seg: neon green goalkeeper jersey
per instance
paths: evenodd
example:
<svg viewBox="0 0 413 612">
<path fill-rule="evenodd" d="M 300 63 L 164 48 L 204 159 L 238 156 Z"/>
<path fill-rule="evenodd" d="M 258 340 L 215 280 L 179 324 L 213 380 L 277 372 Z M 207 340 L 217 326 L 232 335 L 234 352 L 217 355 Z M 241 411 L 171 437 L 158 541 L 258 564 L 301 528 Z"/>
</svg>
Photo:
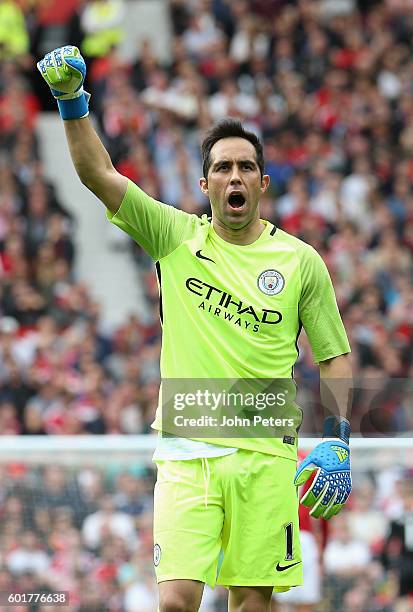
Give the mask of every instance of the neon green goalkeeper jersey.
<svg viewBox="0 0 413 612">
<path fill-rule="evenodd" d="M 189 214 L 154 200 L 129 181 L 127 192 L 116 214 L 107 213 L 109 220 L 125 231 L 146 250 L 156 263 L 160 292 L 160 312 L 163 330 L 161 358 L 161 379 L 292 379 L 293 368 L 298 356 L 297 341 L 302 325 L 307 334 L 316 363 L 351 351 L 339 313 L 331 280 L 323 260 L 312 247 L 265 221 L 265 229 L 254 243 L 242 246 L 229 243 L 218 236 L 208 218 Z M 264 437 L 217 438 L 212 436 L 201 440 L 214 444 L 247 449 L 292 458 L 296 456 L 297 444 L 285 443 L 284 438 Z M 162 430 L 161 400 L 153 427 Z"/>
</svg>

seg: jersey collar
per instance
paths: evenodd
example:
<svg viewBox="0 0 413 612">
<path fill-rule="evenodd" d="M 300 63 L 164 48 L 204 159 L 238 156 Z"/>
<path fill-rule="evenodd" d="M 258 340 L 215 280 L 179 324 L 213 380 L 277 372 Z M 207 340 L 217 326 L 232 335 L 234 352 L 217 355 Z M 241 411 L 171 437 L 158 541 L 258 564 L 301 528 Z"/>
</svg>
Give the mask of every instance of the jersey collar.
<svg viewBox="0 0 413 612">
<path fill-rule="evenodd" d="M 266 241 L 267 239 L 275 233 L 276 227 L 272 223 L 265 219 L 260 219 L 261 222 L 265 224 L 264 230 L 258 238 L 253 242 L 249 244 L 245 245 L 240 245 L 229 242 L 225 240 L 217 234 L 214 228 L 213 229 L 212 220 L 210 223 L 210 234 L 211 240 L 218 243 L 227 248 L 235 248 L 250 249 L 255 247 L 259 244 Z"/>
</svg>

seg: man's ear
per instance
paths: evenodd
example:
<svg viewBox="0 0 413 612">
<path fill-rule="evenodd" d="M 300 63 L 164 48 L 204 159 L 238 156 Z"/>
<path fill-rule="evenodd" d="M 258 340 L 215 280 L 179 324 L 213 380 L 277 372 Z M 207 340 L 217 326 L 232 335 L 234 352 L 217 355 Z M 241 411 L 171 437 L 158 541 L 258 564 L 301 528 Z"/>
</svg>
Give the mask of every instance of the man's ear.
<svg viewBox="0 0 413 612">
<path fill-rule="evenodd" d="M 267 189 L 270 183 L 270 176 L 268 175 L 263 175 L 263 176 L 261 180 L 261 192 L 264 193 Z"/>
<path fill-rule="evenodd" d="M 200 188 L 202 192 L 205 196 L 208 196 L 209 192 L 208 187 L 208 182 L 206 178 L 205 177 L 201 177 L 199 181 Z"/>
</svg>

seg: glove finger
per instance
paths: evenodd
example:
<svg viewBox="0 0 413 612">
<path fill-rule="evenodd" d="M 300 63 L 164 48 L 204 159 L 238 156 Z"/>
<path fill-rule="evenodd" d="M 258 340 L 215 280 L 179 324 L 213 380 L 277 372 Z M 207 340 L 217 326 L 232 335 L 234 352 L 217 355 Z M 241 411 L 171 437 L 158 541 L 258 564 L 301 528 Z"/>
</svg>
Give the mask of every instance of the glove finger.
<svg viewBox="0 0 413 612">
<path fill-rule="evenodd" d="M 42 60 L 38 63 L 38 67 L 44 79 L 45 79 L 49 86 L 59 86 L 62 80 L 62 77 L 58 68 L 59 59 L 56 61 L 55 55 L 57 50 L 51 53 L 47 53 Z"/>
<path fill-rule="evenodd" d="M 301 504 L 307 507 L 312 507 L 318 505 L 324 498 L 329 486 L 329 482 L 327 481 L 324 483 L 322 489 L 318 489 L 316 493 L 314 490 L 315 479 L 313 484 L 300 500 Z"/>
<path fill-rule="evenodd" d="M 37 63 L 37 68 L 41 74 L 43 78 L 45 78 L 46 70 L 44 59 L 43 59 L 38 62 Z"/>
<path fill-rule="evenodd" d="M 63 48 L 62 58 L 65 69 L 70 76 L 72 91 L 76 92 L 81 88 L 86 75 L 86 64 L 77 47 L 73 46 L 67 46 Z"/>
<path fill-rule="evenodd" d="M 319 502 L 314 506 L 313 511 L 309 514 L 315 518 L 326 517 L 329 513 L 331 508 L 335 503 L 338 494 L 338 490 L 331 486 L 321 498 Z"/>
<path fill-rule="evenodd" d="M 347 487 L 343 483 L 337 488 L 333 489 L 333 492 L 330 498 L 329 493 L 324 496 L 324 502 L 327 503 L 323 517 L 327 520 L 338 514 L 347 501 L 351 491 L 351 484 L 347 483 Z"/>
<path fill-rule="evenodd" d="M 53 71 L 51 58 L 49 56 L 47 63 L 46 62 L 46 55 L 43 59 L 38 62 L 37 63 L 37 68 L 39 71 L 41 75 L 48 85 L 50 85 L 50 81 L 48 71 L 48 69 Z"/>
<path fill-rule="evenodd" d="M 322 517 L 327 520 L 328 520 L 333 516 L 334 510 L 336 507 L 336 501 L 339 494 L 339 491 L 336 489 L 330 500 L 324 509 L 324 514 L 323 512 Z"/>
<path fill-rule="evenodd" d="M 50 54 L 46 54 L 38 63 L 37 61 L 37 67 L 44 79 L 45 77 L 46 79 L 47 72 L 47 68 L 51 65 L 51 61 Z M 46 60 L 47 57 L 47 62 Z"/>
<path fill-rule="evenodd" d="M 341 480 L 339 487 L 339 494 L 337 499 L 337 503 L 342 505 L 346 503 L 350 495 L 352 488 L 351 476 L 347 473 Z"/>
<path fill-rule="evenodd" d="M 350 494 L 351 493 L 347 493 L 344 495 L 339 495 L 339 497 L 337 499 L 337 504 L 344 505 L 345 505 L 349 498 Z"/>
<path fill-rule="evenodd" d="M 62 51 L 64 57 L 68 56 L 81 57 L 80 51 L 79 48 L 73 45 L 64 45 L 66 46 L 60 48 Z"/>
<path fill-rule="evenodd" d="M 294 482 L 295 486 L 300 486 L 306 483 L 309 478 L 311 477 L 315 470 L 320 469 L 318 468 L 314 464 L 310 464 L 308 465 L 304 465 L 299 468 L 295 476 Z"/>
<path fill-rule="evenodd" d="M 337 514 L 337 505 L 333 505 L 327 512 L 326 510 L 322 517 L 323 518 L 326 520 L 330 520 L 331 518 Z"/>
<path fill-rule="evenodd" d="M 324 517 L 325 509 L 325 505 L 321 504 L 316 504 L 312 510 L 310 512 L 310 516 L 317 519 L 322 517 L 323 515 Z"/>
<path fill-rule="evenodd" d="M 310 513 L 310 517 L 311 516 L 315 518 L 318 518 L 324 513 L 325 509 L 325 503 L 323 503 L 327 494 L 330 485 L 329 485 L 328 481 L 324 486 L 320 494 L 316 498 L 316 500 Z"/>
<path fill-rule="evenodd" d="M 317 473 L 313 481 L 304 498 L 304 505 L 309 506 L 313 506 L 322 497 L 325 504 L 331 499 L 335 489 L 334 483 L 331 480 L 329 475 L 322 468 L 318 468 Z"/>
<path fill-rule="evenodd" d="M 64 57 L 64 61 L 67 66 L 69 66 L 69 70 L 73 73 L 74 71 L 76 77 L 82 80 L 85 76 L 86 72 L 86 67 L 83 58 L 79 57 Z"/>
<path fill-rule="evenodd" d="M 64 63 L 68 66 L 70 71 L 75 71 L 80 73 L 84 76 L 86 72 L 86 69 L 84 60 L 80 53 L 79 49 L 77 47 L 68 45 L 62 48 L 62 59 Z"/>
<path fill-rule="evenodd" d="M 341 509 L 344 508 L 344 504 L 334 504 L 329 512 L 328 517 L 323 517 L 326 518 L 330 519 L 334 516 L 340 512 L 341 512 Z"/>
</svg>

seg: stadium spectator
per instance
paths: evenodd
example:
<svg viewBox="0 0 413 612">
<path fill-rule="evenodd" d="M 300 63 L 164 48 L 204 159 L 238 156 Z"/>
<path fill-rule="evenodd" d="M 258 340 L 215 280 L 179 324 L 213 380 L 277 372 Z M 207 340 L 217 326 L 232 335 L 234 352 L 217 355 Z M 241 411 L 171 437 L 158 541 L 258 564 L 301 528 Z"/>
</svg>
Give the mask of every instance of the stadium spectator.
<svg viewBox="0 0 413 612">
<path fill-rule="evenodd" d="M 330 588 L 333 595 L 333 601 L 329 602 L 332 609 L 336 608 L 343 609 L 343 598 L 345 593 L 353 586 L 360 573 L 368 567 L 371 556 L 368 546 L 363 542 L 352 537 L 348 522 L 348 517 L 345 513 L 333 523 L 332 533 L 324 553 L 324 567 L 326 574 L 326 581 Z"/>
<path fill-rule="evenodd" d="M 122 0 L 88 0 L 83 6 L 80 20 L 85 36 L 81 44 L 81 49 L 86 57 L 102 57 L 108 54 L 112 48 L 120 44 L 123 37 L 123 30 L 120 26 L 124 15 L 122 3 Z"/>
<path fill-rule="evenodd" d="M 18 576 L 28 573 L 34 574 L 42 578 L 49 568 L 50 560 L 45 550 L 40 547 L 35 533 L 29 531 L 21 534 L 19 546 L 8 554 L 6 561 L 7 568 L 11 571 L 13 575 Z"/>
<path fill-rule="evenodd" d="M 389 530 L 383 551 L 383 560 L 385 567 L 395 573 L 398 585 L 398 593 L 400 610 L 407 609 L 411 603 L 411 598 L 413 594 L 413 540 L 411 530 L 411 526 L 413 518 L 413 483 L 411 470 L 410 469 L 400 483 L 401 491 L 401 503 L 399 511 L 390 524 Z"/>
<path fill-rule="evenodd" d="M 106 538 L 113 536 L 119 537 L 132 550 L 135 545 L 136 535 L 133 520 L 130 515 L 123 511 L 116 510 L 114 502 L 111 496 L 107 495 L 101 499 L 97 512 L 91 514 L 85 519 L 82 530 L 83 539 L 87 547 L 93 550 L 101 546 Z"/>
<path fill-rule="evenodd" d="M 11 59 L 15 59 L 27 53 L 29 48 L 29 42 L 28 33 L 26 27 L 24 15 L 17 3 L 10 0 L 2 0 L 0 3 L 0 60 Z"/>
</svg>

